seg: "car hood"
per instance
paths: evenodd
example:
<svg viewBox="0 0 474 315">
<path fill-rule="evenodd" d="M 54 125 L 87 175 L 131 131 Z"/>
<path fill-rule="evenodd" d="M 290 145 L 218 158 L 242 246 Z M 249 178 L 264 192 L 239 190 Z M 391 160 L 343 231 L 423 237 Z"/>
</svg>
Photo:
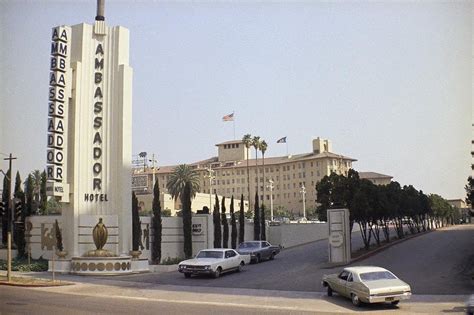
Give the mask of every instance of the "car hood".
<svg viewBox="0 0 474 315">
<path fill-rule="evenodd" d="M 396 292 L 410 291 L 411 289 L 409 285 L 401 280 L 397 279 L 384 279 L 386 280 L 367 281 L 363 282 L 365 286 L 369 288 L 371 294 L 383 293 Z"/>
<path fill-rule="evenodd" d="M 178 265 L 190 265 L 194 266 L 201 265 L 211 265 L 221 260 L 222 259 L 210 258 L 200 258 L 198 259 L 194 258 L 196 259 L 191 259 L 183 261 Z"/>
</svg>

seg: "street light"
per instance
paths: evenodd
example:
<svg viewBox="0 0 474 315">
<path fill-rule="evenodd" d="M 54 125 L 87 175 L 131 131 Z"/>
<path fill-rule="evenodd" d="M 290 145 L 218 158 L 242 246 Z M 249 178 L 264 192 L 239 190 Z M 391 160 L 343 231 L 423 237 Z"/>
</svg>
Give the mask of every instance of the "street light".
<svg viewBox="0 0 474 315">
<path fill-rule="evenodd" d="M 155 160 L 155 155 L 153 152 L 152 157 L 152 159 L 148 160 L 148 161 L 152 163 L 152 190 L 154 193 L 155 177 L 155 162 L 157 162 L 156 158 Z"/>
<path fill-rule="evenodd" d="M 306 189 L 304 185 L 305 184 L 302 184 L 300 192 L 302 194 L 303 202 L 303 219 L 306 220 L 305 202 L 305 199 Z"/>
<path fill-rule="evenodd" d="M 139 153 L 139 157 L 144 159 L 143 161 L 144 173 L 146 170 L 146 160 L 147 152 L 143 152 L 145 151 Z"/>
<path fill-rule="evenodd" d="M 215 171 L 211 169 L 211 165 L 210 164 L 208 169 L 206 169 L 208 173 L 208 174 L 204 177 L 209 179 L 209 192 L 210 206 L 209 210 L 211 213 L 212 209 L 212 182 L 215 178 L 215 174 L 214 176 Z"/>
<path fill-rule="evenodd" d="M 271 222 L 273 222 L 273 195 L 274 181 L 271 179 L 268 180 L 269 184 L 267 187 L 270 188 L 270 198 L 271 214 Z"/>
</svg>

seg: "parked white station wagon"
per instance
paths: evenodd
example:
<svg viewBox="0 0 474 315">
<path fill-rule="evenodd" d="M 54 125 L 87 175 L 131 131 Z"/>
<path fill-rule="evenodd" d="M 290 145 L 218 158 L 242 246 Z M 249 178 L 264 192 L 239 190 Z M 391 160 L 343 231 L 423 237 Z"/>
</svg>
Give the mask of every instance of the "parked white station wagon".
<svg viewBox="0 0 474 315">
<path fill-rule="evenodd" d="M 214 248 L 216 249 L 208 249 L 202 250 L 197 254 L 195 258 L 183 261 L 178 266 L 178 271 L 181 273 L 187 278 L 194 274 L 204 274 L 211 275 L 215 278 L 218 278 L 223 272 L 236 271 L 240 272 L 245 264 L 250 264 L 250 255 L 241 255 L 233 249 L 225 249 L 227 248 L 220 249 Z"/>
</svg>

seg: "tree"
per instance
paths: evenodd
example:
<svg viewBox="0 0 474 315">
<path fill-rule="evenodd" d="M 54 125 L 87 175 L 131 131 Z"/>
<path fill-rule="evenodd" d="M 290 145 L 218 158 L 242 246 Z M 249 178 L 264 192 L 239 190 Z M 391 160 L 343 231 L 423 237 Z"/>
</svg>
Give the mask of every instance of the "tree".
<svg viewBox="0 0 474 315">
<path fill-rule="evenodd" d="M 10 216 L 9 202 L 10 196 L 10 182 L 11 174 L 10 176 L 10 171 L 9 169 L 4 177 L 3 181 L 2 200 L 3 204 L 4 202 L 5 208 L 4 214 L 2 217 L 2 242 L 5 246 L 7 244 L 8 224 Z"/>
<path fill-rule="evenodd" d="M 261 225 L 261 240 L 266 240 L 266 228 L 265 211 L 265 207 L 263 203 L 262 202 L 261 211 L 261 215 L 260 219 Z"/>
<path fill-rule="evenodd" d="M 249 205 L 249 210 L 251 207 L 250 203 L 251 205 L 250 199 L 251 201 L 250 186 L 250 180 L 249 161 L 249 150 L 252 145 L 252 136 L 249 134 L 245 134 L 247 135 L 244 135 L 242 140 L 244 145 L 246 147 L 246 151 L 247 171 L 247 185 Z"/>
<path fill-rule="evenodd" d="M 222 219 L 221 219 L 223 227 L 223 241 L 222 248 L 228 248 L 229 232 L 229 228 L 227 219 L 226 214 L 225 200 L 225 196 L 223 196 L 222 200 L 222 204 L 221 208 L 222 210 L 221 215 Z"/>
<path fill-rule="evenodd" d="M 139 238 L 141 226 L 140 225 L 139 215 L 138 204 L 138 200 L 134 192 L 132 192 L 132 250 L 134 251 L 138 251 L 139 249 L 140 240 Z"/>
<path fill-rule="evenodd" d="M 33 214 L 33 209 L 34 205 L 33 204 L 34 196 L 34 192 L 33 175 L 29 174 L 26 181 L 25 182 L 24 187 L 25 185 L 25 195 L 26 193 L 25 202 L 25 216 L 29 216 Z"/>
<path fill-rule="evenodd" d="M 190 259 L 192 256 L 192 219 L 191 204 L 192 184 L 188 181 L 185 185 L 183 193 L 182 204 L 183 231 L 184 237 L 184 248 L 185 258 Z"/>
<path fill-rule="evenodd" d="M 162 252 L 161 253 L 162 231 L 162 218 L 160 198 L 160 194 L 158 178 L 154 184 L 153 197 L 152 209 L 153 213 L 153 223 L 152 225 L 154 229 L 154 233 L 152 253 L 152 260 L 155 264 L 159 264 L 161 262 L 161 258 Z"/>
<path fill-rule="evenodd" d="M 244 203 L 244 197 L 242 193 L 241 196 L 240 206 L 239 215 L 239 244 L 243 242 L 244 242 L 245 237 L 245 222 Z"/>
<path fill-rule="evenodd" d="M 259 144 L 259 149 L 261 152 L 262 156 L 262 160 L 263 178 L 263 198 L 262 207 L 265 201 L 265 187 L 266 183 L 265 172 L 265 153 L 268 147 L 267 142 L 266 144 L 265 140 L 262 140 Z"/>
<path fill-rule="evenodd" d="M 219 209 L 219 202 L 217 194 L 215 196 L 215 200 L 213 213 L 214 233 L 214 248 L 220 248 L 221 246 L 221 223 Z"/>
<path fill-rule="evenodd" d="M 258 136 L 254 136 L 252 140 L 252 146 L 254 147 L 255 151 L 255 164 L 256 182 L 256 193 L 260 192 L 259 191 L 259 178 L 258 159 L 258 151 L 260 147 L 260 137 Z"/>
<path fill-rule="evenodd" d="M 41 174 L 40 196 L 40 208 L 42 209 L 43 213 L 47 212 L 47 199 L 46 188 L 47 178 L 46 173 L 44 170 Z"/>
<path fill-rule="evenodd" d="M 474 178 L 471 176 L 469 176 L 467 185 L 465 186 L 466 196 L 466 203 L 471 206 L 471 209 L 474 209 Z"/>
<path fill-rule="evenodd" d="M 20 212 L 19 214 L 15 213 L 14 224 L 14 240 L 18 250 L 18 255 L 22 258 L 25 254 L 25 249 L 26 245 L 25 240 L 25 195 L 21 187 L 22 181 L 19 173 L 17 170 L 14 188 L 14 198 L 19 201 Z M 13 207 L 13 211 L 16 212 L 15 205 Z"/>
<path fill-rule="evenodd" d="M 33 201 L 33 205 L 32 209 L 33 213 L 37 213 L 39 212 L 40 204 L 40 200 L 41 180 L 41 174 L 40 170 L 35 170 L 32 172 L 33 186 L 33 197 L 34 195 Z"/>
<path fill-rule="evenodd" d="M 236 219 L 234 211 L 234 197 L 232 194 L 230 206 L 231 222 L 232 229 L 231 234 L 231 247 L 232 249 L 236 249 L 237 247 L 237 243 L 236 245 L 237 239 L 237 232 Z"/>
<path fill-rule="evenodd" d="M 180 199 L 182 206 L 183 223 L 184 243 L 184 247 L 185 257 L 188 258 L 192 256 L 192 229 L 191 206 L 191 200 L 199 190 L 199 174 L 191 167 L 185 164 L 181 164 L 174 169 L 167 183 L 167 188 L 169 192 L 174 200 Z"/>
<path fill-rule="evenodd" d="M 260 213 L 259 203 L 258 192 L 256 192 L 255 195 L 254 215 L 254 240 L 260 240 L 260 216 L 259 211 Z"/>
</svg>

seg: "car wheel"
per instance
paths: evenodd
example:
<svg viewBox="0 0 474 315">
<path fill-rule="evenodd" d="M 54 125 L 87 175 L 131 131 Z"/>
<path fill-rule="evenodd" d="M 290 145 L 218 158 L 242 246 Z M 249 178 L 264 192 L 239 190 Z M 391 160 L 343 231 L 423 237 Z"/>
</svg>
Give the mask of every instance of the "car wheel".
<svg viewBox="0 0 474 315">
<path fill-rule="evenodd" d="M 361 302 L 359 298 L 356 294 L 351 294 L 351 296 L 352 304 L 357 307 L 359 307 L 361 304 Z"/>
<path fill-rule="evenodd" d="M 218 267 L 214 273 L 213 276 L 215 278 L 219 278 L 222 270 L 221 267 Z"/>
<path fill-rule="evenodd" d="M 270 260 L 274 260 L 275 256 L 275 254 L 273 251 L 269 258 Z"/>
<path fill-rule="evenodd" d="M 398 305 L 400 301 L 399 300 L 397 301 L 390 302 L 392 303 L 390 304 L 395 306 Z"/>
<path fill-rule="evenodd" d="M 332 289 L 328 284 L 327 289 L 327 294 L 330 298 L 333 294 L 333 290 Z"/>
<path fill-rule="evenodd" d="M 241 272 L 242 271 L 245 264 L 244 262 L 241 262 L 238 267 L 237 272 Z"/>
<path fill-rule="evenodd" d="M 185 278 L 190 278 L 191 277 L 191 273 L 184 273 Z"/>
</svg>

